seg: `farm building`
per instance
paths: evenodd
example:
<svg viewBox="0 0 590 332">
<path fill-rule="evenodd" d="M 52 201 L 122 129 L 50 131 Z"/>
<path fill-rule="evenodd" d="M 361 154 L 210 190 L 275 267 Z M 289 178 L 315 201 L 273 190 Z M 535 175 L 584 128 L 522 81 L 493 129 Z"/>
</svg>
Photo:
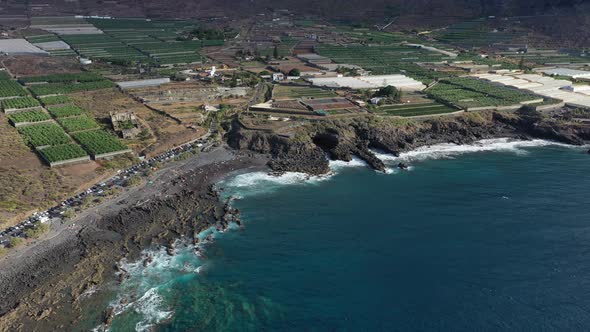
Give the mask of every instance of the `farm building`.
<svg viewBox="0 0 590 332">
<path fill-rule="evenodd" d="M 11 55 L 29 55 L 34 54 L 43 55 L 47 55 L 48 53 L 30 43 L 24 39 L 2 39 L 0 42 L 0 53 Z"/>
<path fill-rule="evenodd" d="M 127 112 L 117 113 L 111 112 L 110 115 L 112 124 L 114 129 L 122 138 L 127 139 L 132 139 L 136 137 L 140 133 L 140 129 L 138 120 L 134 112 L 129 111 Z"/>
<path fill-rule="evenodd" d="M 544 73 L 544 74 L 552 76 L 558 76 L 569 77 L 573 79 L 589 79 L 590 81 L 590 71 L 577 70 L 566 68 L 553 68 L 551 69 L 544 69 L 540 71 Z"/>
<path fill-rule="evenodd" d="M 161 78 L 157 79 L 150 79 L 144 80 L 130 81 L 120 82 L 116 84 L 122 89 L 132 89 L 136 88 L 155 87 L 159 86 L 163 84 L 170 83 L 170 78 Z"/>
<path fill-rule="evenodd" d="M 403 75 L 374 75 L 372 76 L 342 77 L 310 78 L 309 80 L 313 85 L 334 88 L 366 89 L 377 89 L 391 85 L 402 91 L 420 91 L 426 88 L 426 86 L 420 82 Z"/>
</svg>

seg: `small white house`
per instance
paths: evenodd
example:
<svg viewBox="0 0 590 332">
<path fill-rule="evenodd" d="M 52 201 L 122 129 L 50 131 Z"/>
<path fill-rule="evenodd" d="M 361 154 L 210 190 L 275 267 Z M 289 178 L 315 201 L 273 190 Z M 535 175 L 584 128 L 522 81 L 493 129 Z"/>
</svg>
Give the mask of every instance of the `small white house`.
<svg viewBox="0 0 590 332">
<path fill-rule="evenodd" d="M 280 73 L 273 73 L 272 76 L 272 80 L 275 81 L 280 81 L 285 80 L 285 76 L 284 74 L 279 72 Z"/>
<path fill-rule="evenodd" d="M 85 58 L 80 58 L 79 60 L 81 65 L 88 65 L 92 64 L 92 60 Z"/>
</svg>

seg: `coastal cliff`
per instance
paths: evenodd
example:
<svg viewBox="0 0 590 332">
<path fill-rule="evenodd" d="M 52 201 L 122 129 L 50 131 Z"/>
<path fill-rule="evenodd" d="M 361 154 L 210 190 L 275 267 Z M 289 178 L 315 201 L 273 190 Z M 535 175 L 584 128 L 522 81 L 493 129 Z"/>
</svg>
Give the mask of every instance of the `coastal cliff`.
<svg viewBox="0 0 590 332">
<path fill-rule="evenodd" d="M 141 250 L 151 246 L 163 245 L 168 246 L 181 237 L 189 238 L 202 230 L 223 222 L 227 210 L 212 187 L 220 178 L 232 171 L 266 164 L 277 173 L 293 171 L 317 175 L 329 172 L 329 159 L 349 161 L 354 157 L 362 158 L 370 167 L 385 172 L 385 165 L 372 151 L 377 149 L 394 155 L 423 146 L 441 143 L 467 144 L 482 139 L 505 137 L 524 139 L 538 138 L 578 145 L 590 142 L 590 126 L 585 123 L 528 111 L 520 111 L 515 113 L 488 112 L 421 120 L 369 117 L 307 122 L 293 128 L 289 135 L 246 129 L 237 119 L 225 124 L 227 131 L 224 139 L 233 152 L 222 149 L 221 155 L 214 158 L 206 154 L 184 164 L 162 170 L 156 184 L 142 186 L 78 218 L 74 227 L 42 242 L 8 261 L 0 261 L 0 292 L 4 295 L 0 305 L 0 331 L 66 330 L 78 323 L 90 302 L 103 309 L 105 303 L 100 300 L 100 288 L 108 281 L 114 281 L 116 275 L 123 275 L 116 264 L 122 258 L 137 259 Z M 110 314 L 106 312 L 103 321 L 108 324 Z"/>
<path fill-rule="evenodd" d="M 385 164 L 370 150 L 377 149 L 394 155 L 423 146 L 441 143 L 467 144 L 482 139 L 502 137 L 509 137 L 527 140 L 535 138 L 551 140 L 567 144 L 580 145 L 590 141 L 590 126 L 580 123 L 552 118 L 537 112 L 523 110 L 515 113 L 488 112 L 478 113 L 468 113 L 453 117 L 443 117 L 421 121 L 392 118 L 388 119 L 370 117 L 312 122 L 296 129 L 291 138 L 284 137 L 269 133 L 248 130 L 240 126 L 239 121 L 234 121 L 226 137 L 229 145 L 236 150 L 246 150 L 269 155 L 271 159 L 268 164 L 271 169 L 278 172 L 292 171 L 313 174 L 320 174 L 328 172 L 328 159 L 350 161 L 355 156 L 363 160 L 371 167 L 380 171 L 385 171 Z"/>
</svg>

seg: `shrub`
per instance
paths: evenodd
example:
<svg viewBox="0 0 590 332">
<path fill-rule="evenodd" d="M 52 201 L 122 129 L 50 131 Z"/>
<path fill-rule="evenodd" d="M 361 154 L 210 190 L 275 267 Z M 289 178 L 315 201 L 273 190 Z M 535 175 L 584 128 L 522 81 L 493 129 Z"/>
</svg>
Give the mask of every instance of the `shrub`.
<svg viewBox="0 0 590 332">
<path fill-rule="evenodd" d="M 45 224 L 41 223 L 43 224 L 38 224 L 36 227 L 25 230 L 25 234 L 27 238 L 37 239 L 38 238 L 49 230 L 49 224 Z"/>
<path fill-rule="evenodd" d="M 9 241 L 9 246 L 10 248 L 14 248 L 18 246 L 24 242 L 24 240 L 23 238 L 15 237 L 11 237 L 11 239 Z"/>
</svg>

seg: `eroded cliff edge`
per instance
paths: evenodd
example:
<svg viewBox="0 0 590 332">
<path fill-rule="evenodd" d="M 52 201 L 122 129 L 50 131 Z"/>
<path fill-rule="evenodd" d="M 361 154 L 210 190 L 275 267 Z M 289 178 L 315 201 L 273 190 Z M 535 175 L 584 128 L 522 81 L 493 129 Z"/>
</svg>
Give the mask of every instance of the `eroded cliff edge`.
<svg viewBox="0 0 590 332">
<path fill-rule="evenodd" d="M 328 159 L 349 161 L 355 156 L 367 162 L 370 167 L 380 171 L 385 171 L 385 164 L 370 150 L 377 149 L 394 155 L 422 146 L 445 143 L 467 144 L 478 140 L 502 137 L 508 137 L 526 140 L 531 139 L 545 139 L 573 145 L 581 145 L 590 142 L 590 125 L 583 123 L 548 116 L 537 112 L 523 110 L 515 113 L 488 112 L 480 113 L 468 113 L 453 117 L 443 117 L 425 120 L 407 120 L 396 118 L 365 117 L 311 122 L 296 128 L 288 135 L 246 129 L 239 120 L 234 120 L 229 127 L 226 137 L 228 145 L 237 150 L 267 154 L 270 158 L 269 167 L 278 172 L 295 171 L 316 175 L 328 172 Z"/>
</svg>

